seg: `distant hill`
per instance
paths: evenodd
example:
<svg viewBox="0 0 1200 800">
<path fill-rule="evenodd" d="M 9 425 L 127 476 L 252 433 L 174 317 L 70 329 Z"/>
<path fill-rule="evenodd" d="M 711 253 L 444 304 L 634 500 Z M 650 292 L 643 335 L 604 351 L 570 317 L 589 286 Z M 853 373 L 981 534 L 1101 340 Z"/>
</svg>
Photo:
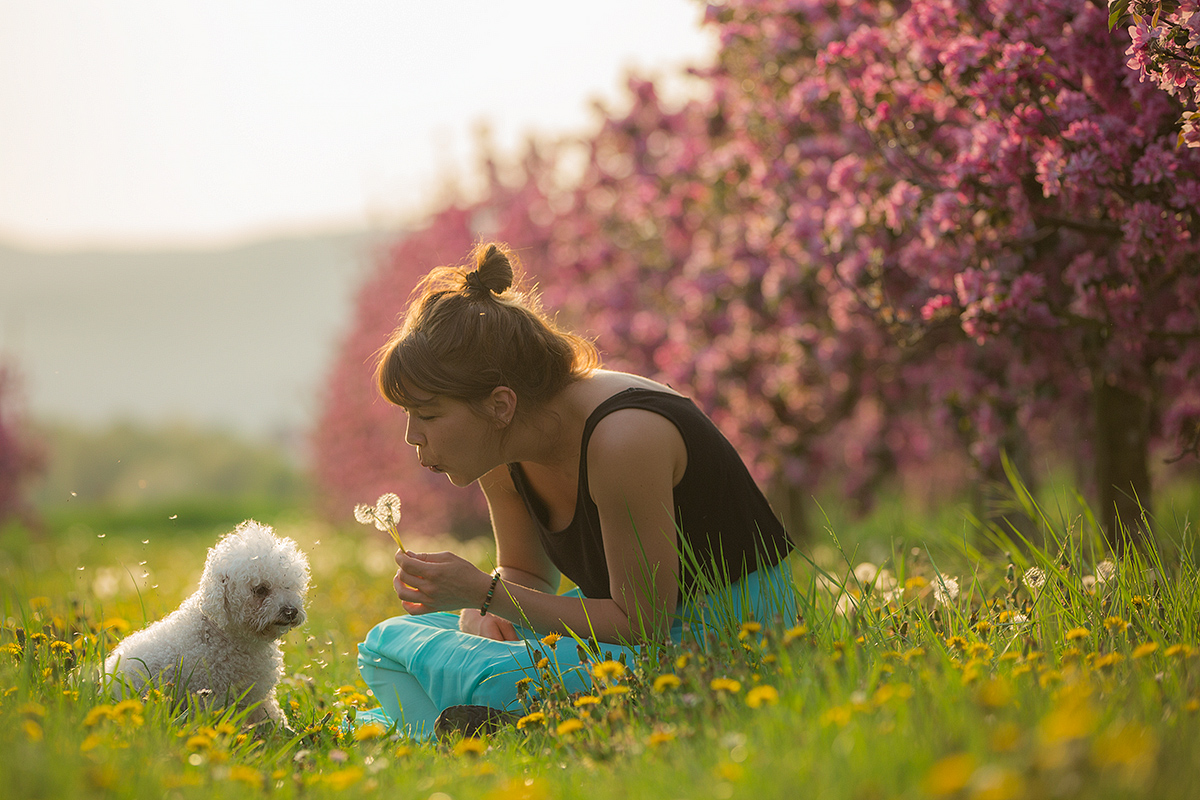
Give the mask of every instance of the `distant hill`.
<svg viewBox="0 0 1200 800">
<path fill-rule="evenodd" d="M 309 425 L 316 410 L 318 385 L 350 320 L 354 293 L 373 263 L 377 249 L 400 234 L 344 233 L 263 241 L 221 250 L 50 253 L 32 252 L 0 244 L 0 358 L 14 359 L 25 379 L 25 393 L 32 416 L 90 424 L 125 419 L 159 422 L 179 419 L 254 436 L 292 436 Z"/>
</svg>

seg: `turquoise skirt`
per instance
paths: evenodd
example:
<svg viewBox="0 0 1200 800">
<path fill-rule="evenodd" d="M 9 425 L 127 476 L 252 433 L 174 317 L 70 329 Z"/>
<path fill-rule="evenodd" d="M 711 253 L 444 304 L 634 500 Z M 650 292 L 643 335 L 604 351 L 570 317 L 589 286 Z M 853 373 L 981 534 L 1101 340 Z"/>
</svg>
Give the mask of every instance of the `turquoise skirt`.
<svg viewBox="0 0 1200 800">
<path fill-rule="evenodd" d="M 517 625 L 518 641 L 504 642 L 460 632 L 457 613 L 441 612 L 423 615 L 394 617 L 377 624 L 358 647 L 358 670 L 381 707 L 358 714 L 355 723 L 378 722 L 418 738 L 432 737 L 434 720 L 444 708 L 473 703 L 506 710 L 518 710 L 518 680 L 537 677 L 536 662 L 546 656 L 570 692 L 590 690 L 591 678 L 574 640 L 564 636 L 553 648 L 541 644 L 538 633 Z M 670 637 L 678 644 L 687 636 L 703 643 L 709 630 L 734 630 L 745 620 L 769 621 L 777 617 L 787 621 L 796 619 L 796 603 L 790 571 L 785 563 L 756 571 L 715 594 L 681 605 L 674 619 Z M 641 649 L 601 643 L 599 657 L 635 663 Z M 568 595 L 582 596 L 575 590 Z"/>
</svg>

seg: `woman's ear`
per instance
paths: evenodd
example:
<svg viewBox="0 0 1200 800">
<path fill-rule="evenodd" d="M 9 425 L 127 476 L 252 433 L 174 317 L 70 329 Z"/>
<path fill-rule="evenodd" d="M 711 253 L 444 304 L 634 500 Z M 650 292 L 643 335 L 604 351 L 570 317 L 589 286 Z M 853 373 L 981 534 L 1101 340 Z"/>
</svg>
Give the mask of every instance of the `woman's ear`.
<svg viewBox="0 0 1200 800">
<path fill-rule="evenodd" d="M 487 413 L 496 421 L 497 427 L 507 427 L 513 420 L 517 405 L 517 397 L 514 391 L 506 386 L 497 386 L 490 394 L 486 403 Z"/>
</svg>

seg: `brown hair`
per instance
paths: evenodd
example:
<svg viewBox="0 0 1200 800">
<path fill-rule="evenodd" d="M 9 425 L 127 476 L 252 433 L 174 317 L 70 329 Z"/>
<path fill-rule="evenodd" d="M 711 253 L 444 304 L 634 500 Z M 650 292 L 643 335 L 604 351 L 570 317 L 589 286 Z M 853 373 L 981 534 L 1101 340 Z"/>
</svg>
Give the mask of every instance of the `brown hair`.
<svg viewBox="0 0 1200 800">
<path fill-rule="evenodd" d="M 516 256 L 502 243 L 479 243 L 469 257 L 475 266 L 444 266 L 433 269 L 415 288 L 402 322 L 378 353 L 375 376 L 381 394 L 391 403 L 410 408 L 438 395 L 468 402 L 483 400 L 498 386 L 509 386 L 527 408 L 538 408 L 564 388 L 601 365 L 593 343 L 561 328 L 541 310 L 536 292 L 521 292 Z"/>
</svg>

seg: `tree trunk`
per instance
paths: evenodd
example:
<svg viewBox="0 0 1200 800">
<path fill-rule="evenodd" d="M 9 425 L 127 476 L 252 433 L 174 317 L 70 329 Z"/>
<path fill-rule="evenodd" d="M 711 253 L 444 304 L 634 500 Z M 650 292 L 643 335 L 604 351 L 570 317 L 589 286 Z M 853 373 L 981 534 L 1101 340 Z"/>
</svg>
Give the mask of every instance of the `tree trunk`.
<svg viewBox="0 0 1200 800">
<path fill-rule="evenodd" d="M 1143 512 L 1149 512 L 1151 503 L 1151 484 L 1148 466 L 1148 450 L 1150 415 L 1150 405 L 1146 397 L 1109 383 L 1102 375 L 1095 380 L 1094 396 L 1095 412 L 1094 454 L 1095 476 L 1100 507 L 1100 519 L 1106 539 L 1118 553 L 1129 543 L 1141 544 L 1146 534 L 1143 522 Z"/>
</svg>

